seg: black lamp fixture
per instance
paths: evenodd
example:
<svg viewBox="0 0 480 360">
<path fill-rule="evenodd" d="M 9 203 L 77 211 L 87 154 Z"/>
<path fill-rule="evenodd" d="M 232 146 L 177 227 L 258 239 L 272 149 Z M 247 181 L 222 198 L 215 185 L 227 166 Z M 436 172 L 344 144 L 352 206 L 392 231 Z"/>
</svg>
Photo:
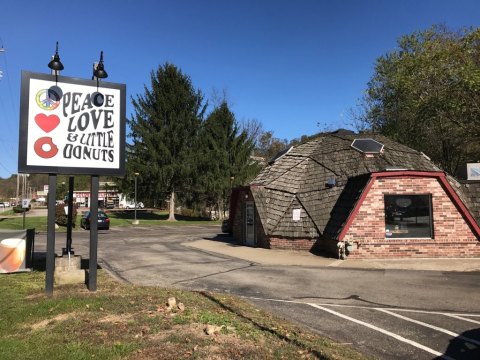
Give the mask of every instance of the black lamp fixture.
<svg viewBox="0 0 480 360">
<path fill-rule="evenodd" d="M 96 78 L 99 79 L 107 78 L 108 76 L 108 75 L 104 68 L 103 57 L 103 51 L 101 51 L 100 56 L 100 60 L 96 67 L 94 69 L 94 73 L 93 73 Z"/>
<path fill-rule="evenodd" d="M 56 50 L 52 60 L 48 63 L 48 67 L 56 72 L 56 71 L 60 71 L 64 69 L 64 67 L 60 59 L 58 52 L 58 40 L 56 43 Z"/>
</svg>

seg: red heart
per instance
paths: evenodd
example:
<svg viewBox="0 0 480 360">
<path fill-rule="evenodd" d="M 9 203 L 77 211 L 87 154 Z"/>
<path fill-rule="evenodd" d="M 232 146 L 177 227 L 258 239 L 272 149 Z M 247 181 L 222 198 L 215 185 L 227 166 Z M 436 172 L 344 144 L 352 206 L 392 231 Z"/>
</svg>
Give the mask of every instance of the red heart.
<svg viewBox="0 0 480 360">
<path fill-rule="evenodd" d="M 52 115 L 48 116 L 44 114 L 37 114 L 35 117 L 35 121 L 40 128 L 44 131 L 48 133 L 54 129 L 59 125 L 60 121 L 59 117 L 55 115 Z"/>
</svg>

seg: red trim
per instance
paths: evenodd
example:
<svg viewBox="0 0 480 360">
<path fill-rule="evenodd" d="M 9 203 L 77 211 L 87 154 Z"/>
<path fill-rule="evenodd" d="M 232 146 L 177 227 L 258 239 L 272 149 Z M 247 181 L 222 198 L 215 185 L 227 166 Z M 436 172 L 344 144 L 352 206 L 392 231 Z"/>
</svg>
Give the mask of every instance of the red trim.
<svg viewBox="0 0 480 360">
<path fill-rule="evenodd" d="M 346 223 L 338 237 L 338 241 L 343 241 L 343 239 L 359 211 L 361 206 L 373 184 L 378 178 L 389 177 L 424 177 L 437 178 L 452 201 L 469 225 L 476 236 L 480 239 L 480 228 L 473 217 L 470 213 L 448 181 L 444 172 L 407 171 L 388 171 L 386 172 L 382 172 L 372 173 L 369 182 L 362 193 L 353 210 L 347 219 Z"/>
<path fill-rule="evenodd" d="M 463 203 L 456 192 L 448 181 L 444 173 L 439 176 L 440 181 L 451 198 L 459 211 L 464 216 L 471 227 L 474 233 L 476 233 L 477 238 L 480 238 L 480 228 L 479 226 L 473 217 L 470 212 Z"/>
<path fill-rule="evenodd" d="M 359 211 L 360 208 L 367 195 L 376 179 L 376 178 L 373 173 L 371 176 L 367 185 L 363 191 L 353 210 L 349 215 L 346 223 L 339 235 L 337 239 L 342 242 L 345 235 Z"/>
</svg>

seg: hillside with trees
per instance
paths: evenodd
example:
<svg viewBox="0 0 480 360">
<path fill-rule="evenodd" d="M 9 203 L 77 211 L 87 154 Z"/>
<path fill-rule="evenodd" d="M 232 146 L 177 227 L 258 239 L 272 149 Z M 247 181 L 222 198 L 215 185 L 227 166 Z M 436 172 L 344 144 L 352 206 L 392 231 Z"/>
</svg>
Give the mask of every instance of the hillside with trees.
<svg viewBox="0 0 480 360">
<path fill-rule="evenodd" d="M 480 160 L 480 145 L 478 141 L 480 134 L 480 29 L 465 29 L 455 32 L 443 26 L 435 26 L 430 29 L 403 36 L 398 40 L 397 49 L 377 59 L 373 76 L 369 82 L 366 94 L 362 101 L 360 114 L 356 116 L 360 129 L 378 132 L 417 150 L 422 151 L 449 173 L 455 174 L 459 166 L 467 162 Z"/>
</svg>

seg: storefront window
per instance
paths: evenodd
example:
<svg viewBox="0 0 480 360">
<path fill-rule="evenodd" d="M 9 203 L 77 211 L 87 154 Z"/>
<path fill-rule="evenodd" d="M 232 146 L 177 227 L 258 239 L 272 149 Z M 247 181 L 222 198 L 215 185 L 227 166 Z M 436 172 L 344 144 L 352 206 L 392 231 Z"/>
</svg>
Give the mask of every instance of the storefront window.
<svg viewBox="0 0 480 360">
<path fill-rule="evenodd" d="M 386 238 L 433 238 L 432 224 L 431 195 L 385 195 L 384 199 L 385 203 L 385 230 Z"/>
</svg>

